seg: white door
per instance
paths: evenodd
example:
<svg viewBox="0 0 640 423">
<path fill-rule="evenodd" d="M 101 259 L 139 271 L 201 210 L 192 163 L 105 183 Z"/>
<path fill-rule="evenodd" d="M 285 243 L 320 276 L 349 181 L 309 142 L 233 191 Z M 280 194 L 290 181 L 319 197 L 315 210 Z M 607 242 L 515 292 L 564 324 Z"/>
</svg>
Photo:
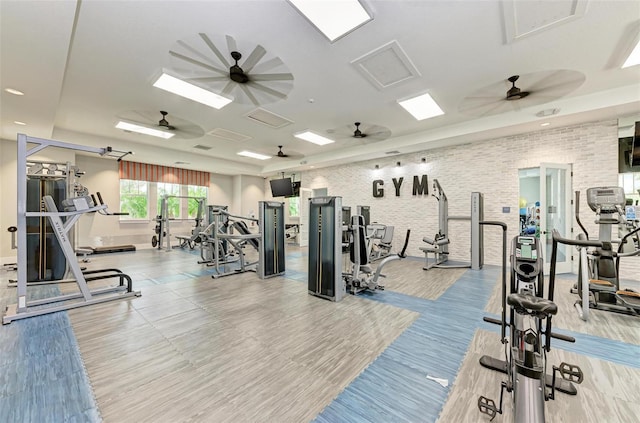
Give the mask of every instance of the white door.
<svg viewBox="0 0 640 423">
<path fill-rule="evenodd" d="M 300 226 L 299 239 L 299 243 L 300 247 L 308 247 L 309 221 L 309 200 L 312 196 L 312 190 L 307 188 L 300 188 L 300 218 L 299 222 Z"/>
<path fill-rule="evenodd" d="M 552 230 L 557 230 L 562 238 L 572 238 L 571 229 L 573 216 L 571 188 L 572 184 L 571 175 L 571 164 L 559 164 L 543 163 L 540 167 L 540 191 L 541 207 L 540 214 L 540 240 L 544 249 L 544 255 L 545 273 L 549 273 L 552 245 Z M 571 255 L 576 253 L 573 247 L 558 243 L 558 248 L 556 264 L 556 273 L 567 273 L 572 271 Z"/>
</svg>

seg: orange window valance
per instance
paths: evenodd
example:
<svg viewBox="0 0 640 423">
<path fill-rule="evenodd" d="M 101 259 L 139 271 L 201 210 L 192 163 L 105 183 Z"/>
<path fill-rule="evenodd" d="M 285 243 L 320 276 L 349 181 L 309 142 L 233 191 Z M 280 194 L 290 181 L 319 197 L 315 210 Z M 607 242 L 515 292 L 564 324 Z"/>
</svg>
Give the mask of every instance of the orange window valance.
<svg viewBox="0 0 640 423">
<path fill-rule="evenodd" d="M 128 161 L 119 161 L 119 175 L 120 179 L 138 180 L 152 182 L 159 182 L 186 185 L 209 186 L 210 176 L 209 172 L 190 170 L 165 166 L 154 165 Z"/>
</svg>

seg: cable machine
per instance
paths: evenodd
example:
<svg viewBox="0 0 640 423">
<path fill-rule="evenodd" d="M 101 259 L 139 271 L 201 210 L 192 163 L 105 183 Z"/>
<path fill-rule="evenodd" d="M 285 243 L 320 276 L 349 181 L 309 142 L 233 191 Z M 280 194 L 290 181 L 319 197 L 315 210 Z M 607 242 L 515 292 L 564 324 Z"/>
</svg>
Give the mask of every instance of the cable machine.
<svg viewBox="0 0 640 423">
<path fill-rule="evenodd" d="M 259 206 L 259 219 L 249 218 L 228 213 L 226 206 L 209 206 L 208 212 L 211 223 L 200 233 L 201 241 L 201 264 L 215 267 L 216 273 L 211 276 L 217 278 L 249 271 L 257 271 L 259 278 L 263 279 L 284 274 L 285 266 L 284 204 L 280 202 L 274 202 L 260 201 Z M 246 263 L 244 249 L 248 244 L 257 250 L 258 254 L 257 261 Z M 258 222 L 259 233 L 251 233 L 245 221 Z"/>
<path fill-rule="evenodd" d="M 470 268 L 474 270 L 482 269 L 484 260 L 483 251 L 483 228 L 480 222 L 484 219 L 483 206 L 483 195 L 479 192 L 471 192 L 471 208 L 469 216 L 449 216 L 448 211 L 448 200 L 444 192 L 437 179 L 434 179 L 433 184 L 434 197 L 438 200 L 438 232 L 433 239 L 425 237 L 422 240 L 428 245 L 419 249 L 425 253 L 425 265 L 424 270 L 428 270 L 432 268 Z M 448 260 L 449 253 L 448 248 L 450 243 L 448 227 L 449 221 L 470 221 L 470 262 L 462 264 L 445 264 Z M 429 254 L 434 254 L 434 263 L 429 263 Z"/>
<path fill-rule="evenodd" d="M 141 296 L 140 291 L 133 291 L 131 278 L 117 269 L 94 270 L 83 273 L 80 268 L 70 239 L 74 225 L 83 214 L 107 209 L 106 205 L 96 206 L 89 195 L 84 195 L 68 198 L 62 201 L 65 211 L 59 211 L 54 198 L 50 195 L 44 195 L 42 199 L 46 211 L 27 211 L 27 158 L 49 147 L 61 148 L 113 157 L 111 147 L 103 148 L 95 148 L 51 140 L 29 137 L 24 134 L 18 134 L 17 141 L 17 303 L 7 306 L 2 323 L 7 324 L 15 320 L 135 296 Z M 53 229 L 56 239 L 62 250 L 68 266 L 79 288 L 78 293 L 55 296 L 28 302 L 27 290 L 28 286 L 27 265 L 29 259 L 27 237 L 27 223 L 30 218 L 46 218 Z M 93 290 L 89 289 L 87 282 L 112 278 L 118 279 L 119 285 Z"/>
<path fill-rule="evenodd" d="M 342 273 L 342 220 L 342 197 L 315 197 L 309 199 L 309 208 L 308 289 L 309 294 L 334 301 L 340 301 L 346 293 L 346 288 Z"/>
</svg>

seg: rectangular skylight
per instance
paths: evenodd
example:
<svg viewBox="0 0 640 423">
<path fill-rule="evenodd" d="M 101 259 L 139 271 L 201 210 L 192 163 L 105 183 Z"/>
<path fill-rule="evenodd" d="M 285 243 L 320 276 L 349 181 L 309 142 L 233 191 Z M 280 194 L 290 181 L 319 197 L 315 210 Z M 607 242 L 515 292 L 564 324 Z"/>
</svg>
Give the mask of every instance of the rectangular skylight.
<svg viewBox="0 0 640 423">
<path fill-rule="evenodd" d="M 358 0 L 334 0 L 330 1 L 322 0 L 289 0 L 292 5 L 301 13 L 319 30 L 332 42 L 372 19 L 371 17 L 363 7 Z"/>
<path fill-rule="evenodd" d="M 238 155 L 252 158 L 262 160 L 266 160 L 271 158 L 271 156 L 269 156 L 253 152 L 247 151 L 242 151 L 237 153 Z"/>
<path fill-rule="evenodd" d="M 622 68 L 630 67 L 636 65 L 640 64 L 640 41 L 639 41 L 627 59 L 622 66 Z"/>
<path fill-rule="evenodd" d="M 443 110 L 438 105 L 428 93 L 422 95 L 398 102 L 398 104 L 406 110 L 418 120 L 422 120 L 444 114 Z"/>
<path fill-rule="evenodd" d="M 153 86 L 206 105 L 216 109 L 220 109 L 231 102 L 232 100 L 184 81 L 170 75 L 163 73 L 153 85 Z"/>
<path fill-rule="evenodd" d="M 319 145 L 324 145 L 329 144 L 335 142 L 335 141 L 319 135 L 314 133 L 310 131 L 306 131 L 294 134 L 294 136 L 300 139 Z"/>
<path fill-rule="evenodd" d="M 153 136 L 165 139 L 168 139 L 174 136 L 176 134 L 168 132 L 142 126 L 122 121 L 120 121 L 116 124 L 116 128 L 124 130 Z"/>
</svg>

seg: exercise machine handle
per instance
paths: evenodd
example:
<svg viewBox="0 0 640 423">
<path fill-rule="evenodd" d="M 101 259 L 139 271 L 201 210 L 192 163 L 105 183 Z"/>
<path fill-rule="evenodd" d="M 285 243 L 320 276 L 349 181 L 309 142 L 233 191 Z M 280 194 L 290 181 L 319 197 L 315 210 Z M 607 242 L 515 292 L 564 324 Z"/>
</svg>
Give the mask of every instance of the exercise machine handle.
<svg viewBox="0 0 640 423">
<path fill-rule="evenodd" d="M 405 258 L 406 256 L 406 250 L 408 246 L 410 235 L 411 230 L 409 229 L 408 229 L 406 234 L 405 241 L 403 247 L 401 251 L 398 255 L 401 258 Z"/>
<path fill-rule="evenodd" d="M 109 215 L 119 216 L 122 215 L 129 215 L 129 213 L 127 212 L 108 212 L 107 210 L 106 214 Z M 98 198 L 100 205 L 104 205 L 104 202 L 100 192 L 97 191 L 96 194 Z M 95 198 L 92 193 L 92 195 L 91 196 L 95 204 Z"/>
<path fill-rule="evenodd" d="M 576 220 L 578 224 L 583 231 L 587 239 L 589 239 L 589 235 L 588 232 L 582 223 L 579 216 L 580 202 L 580 191 L 575 191 L 575 214 Z"/>
<path fill-rule="evenodd" d="M 501 297 L 502 305 L 501 328 L 501 341 L 504 345 L 506 341 L 506 290 L 507 283 L 506 280 L 507 258 L 507 226 L 504 222 L 494 221 L 480 221 L 479 225 L 498 226 L 502 228 L 502 248 L 503 252 L 502 257 L 502 299 Z"/>
<path fill-rule="evenodd" d="M 555 228 L 552 232 L 553 236 L 553 240 L 558 243 L 580 247 L 603 247 L 603 241 L 592 240 L 570 239 L 561 237 L 558 231 Z"/>
</svg>

